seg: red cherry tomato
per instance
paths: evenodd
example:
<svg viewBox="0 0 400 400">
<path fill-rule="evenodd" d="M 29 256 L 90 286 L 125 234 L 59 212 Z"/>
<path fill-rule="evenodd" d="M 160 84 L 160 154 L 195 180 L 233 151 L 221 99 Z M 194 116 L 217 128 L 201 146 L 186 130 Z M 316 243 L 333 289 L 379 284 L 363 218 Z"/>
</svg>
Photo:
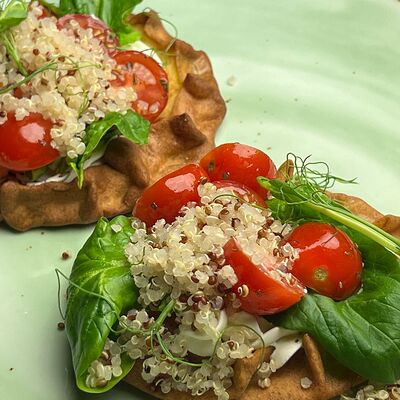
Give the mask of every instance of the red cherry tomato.
<svg viewBox="0 0 400 400">
<path fill-rule="evenodd" d="M 237 295 L 241 303 L 241 309 L 254 315 L 269 315 L 277 313 L 288 308 L 301 300 L 305 293 L 305 288 L 296 278 L 289 274 L 281 279 L 278 273 L 268 269 L 268 266 L 259 265 L 255 265 L 243 251 L 237 241 L 232 237 L 224 247 L 224 253 L 226 261 L 234 270 L 238 279 L 238 283 L 234 286 L 233 290 Z M 245 284 L 249 290 L 247 296 L 241 296 L 239 288 Z"/>
<path fill-rule="evenodd" d="M 246 202 L 253 203 L 261 207 L 266 207 L 266 204 L 262 197 L 253 190 L 249 188 L 245 185 L 240 183 L 227 180 L 217 181 L 211 182 L 219 189 L 224 188 L 228 192 L 230 192 L 246 201 Z"/>
<path fill-rule="evenodd" d="M 329 224 L 316 222 L 309 222 L 299 226 L 292 232 L 287 241 L 295 248 L 299 250 L 299 257 L 294 263 L 291 272 L 295 276 L 305 285 L 321 294 L 332 298 L 336 300 L 341 300 L 350 296 L 359 288 L 361 281 L 362 261 L 360 253 L 355 245 L 352 241 L 344 232 Z"/>
<path fill-rule="evenodd" d="M 56 160 L 59 156 L 59 152 L 51 146 L 51 138 L 50 131 L 52 127 L 52 123 L 44 118 L 41 114 L 33 113 L 24 118 L 23 120 L 17 121 L 14 113 L 8 113 L 6 122 L 0 125 L 0 166 L 16 171 L 26 171 L 36 169 L 44 166 Z"/>
<path fill-rule="evenodd" d="M 181 208 L 189 202 L 199 202 L 200 198 L 197 191 L 199 184 L 203 179 L 208 178 L 206 173 L 200 166 L 193 164 L 189 164 L 165 176 L 144 191 L 142 195 L 137 201 L 133 213 L 133 215 L 145 222 L 148 227 L 152 226 L 158 220 L 164 218 L 167 223 L 171 223 L 178 215 Z"/>
<path fill-rule="evenodd" d="M 120 46 L 118 38 L 108 26 L 104 22 L 99 19 L 95 17 L 84 14 L 66 14 L 57 21 L 57 26 L 59 29 L 63 29 L 73 21 L 77 22 L 81 28 L 86 29 L 92 29 L 94 37 L 100 41 L 106 49 L 107 48 L 112 53 L 116 51 L 116 47 Z"/>
<path fill-rule="evenodd" d="M 228 143 L 219 146 L 212 150 L 201 159 L 200 165 L 206 170 L 210 177 L 211 181 L 217 180 L 226 179 L 242 183 L 255 191 L 264 198 L 268 195 L 268 191 L 260 186 L 256 179 L 259 175 L 271 179 L 276 178 L 277 170 L 271 159 L 262 151 L 247 145 L 236 143 Z"/>
<path fill-rule="evenodd" d="M 123 51 L 115 54 L 113 57 L 118 66 L 114 73 L 116 79 L 110 82 L 113 87 L 133 87 L 137 95 L 137 100 L 131 103 L 133 109 L 145 118 L 152 122 L 155 121 L 167 105 L 168 97 L 168 77 L 166 71 L 151 57 L 137 51 Z"/>
</svg>

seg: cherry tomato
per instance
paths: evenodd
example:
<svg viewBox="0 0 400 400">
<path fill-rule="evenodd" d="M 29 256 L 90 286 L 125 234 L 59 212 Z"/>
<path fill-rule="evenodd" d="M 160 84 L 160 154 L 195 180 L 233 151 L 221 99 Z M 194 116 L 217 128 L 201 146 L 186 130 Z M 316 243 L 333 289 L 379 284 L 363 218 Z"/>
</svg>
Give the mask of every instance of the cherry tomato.
<svg viewBox="0 0 400 400">
<path fill-rule="evenodd" d="M 151 57 L 137 51 L 123 51 L 115 54 L 113 57 L 118 66 L 114 73 L 116 79 L 110 82 L 113 87 L 133 87 L 137 95 L 137 100 L 131 103 L 133 109 L 145 118 L 152 122 L 155 121 L 167 105 L 168 97 L 168 76 L 164 69 Z"/>
<path fill-rule="evenodd" d="M 260 195 L 253 190 L 244 185 L 240 183 L 227 180 L 220 181 L 216 181 L 212 182 L 218 189 L 224 188 L 228 192 L 232 193 L 237 196 L 250 203 L 254 203 L 259 206 L 265 208 L 266 204 Z"/>
<path fill-rule="evenodd" d="M 145 222 L 148 227 L 153 225 L 158 220 L 164 218 L 167 223 L 171 223 L 178 215 L 181 208 L 189 202 L 199 202 L 200 198 L 197 191 L 200 182 L 208 178 L 206 173 L 200 166 L 193 164 L 189 164 L 165 176 L 144 191 L 142 195 L 137 201 L 133 213 L 133 215 Z"/>
<path fill-rule="evenodd" d="M 104 22 L 99 19 L 95 17 L 84 14 L 66 14 L 57 21 L 57 26 L 59 29 L 63 29 L 73 21 L 77 22 L 81 28 L 86 29 L 92 29 L 94 37 L 102 43 L 104 47 L 108 49 L 112 53 L 116 51 L 116 47 L 120 46 L 118 38 L 108 26 Z"/>
<path fill-rule="evenodd" d="M 201 159 L 200 164 L 208 173 L 211 181 L 224 179 L 231 180 L 244 184 L 255 191 L 264 198 L 268 195 L 268 191 L 260 186 L 255 178 L 262 176 L 271 179 L 276 178 L 277 170 L 271 159 L 262 151 L 247 145 L 236 143 L 228 143 L 219 146 L 212 150 Z"/>
<path fill-rule="evenodd" d="M 59 157 L 59 152 L 51 146 L 51 138 L 50 131 L 52 127 L 52 123 L 44 118 L 41 114 L 33 113 L 24 118 L 23 120 L 17 121 L 14 113 L 8 113 L 6 122 L 0 125 L 0 166 L 15 171 L 26 171 L 36 169 L 44 166 L 52 162 Z"/>
<path fill-rule="evenodd" d="M 304 286 L 295 278 L 290 273 L 281 279 L 278 272 L 268 268 L 268 265 L 255 265 L 248 256 L 244 253 L 239 244 L 233 237 L 224 245 L 224 253 L 226 261 L 234 270 L 238 279 L 238 283 L 233 288 L 241 303 L 241 309 L 254 315 L 268 315 L 277 313 L 286 309 L 300 301 L 306 292 Z M 248 291 L 244 297 L 243 294 L 244 285 L 247 287 Z"/>
<path fill-rule="evenodd" d="M 348 236 L 341 230 L 329 224 L 317 222 L 309 222 L 299 226 L 292 232 L 287 241 L 295 248 L 299 250 L 299 257 L 294 263 L 291 271 L 303 284 L 321 294 L 332 298 L 336 300 L 341 300 L 350 296 L 359 288 L 361 281 L 362 261 L 360 253 L 356 246 Z"/>
</svg>

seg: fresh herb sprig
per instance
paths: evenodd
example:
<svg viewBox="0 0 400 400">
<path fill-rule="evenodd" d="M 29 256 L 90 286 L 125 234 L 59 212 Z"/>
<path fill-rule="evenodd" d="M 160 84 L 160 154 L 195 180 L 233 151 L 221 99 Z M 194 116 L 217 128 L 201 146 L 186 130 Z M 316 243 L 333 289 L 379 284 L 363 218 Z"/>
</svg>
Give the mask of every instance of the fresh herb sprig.
<svg viewBox="0 0 400 400">
<path fill-rule="evenodd" d="M 28 77 L 28 72 L 24 66 L 18 54 L 15 44 L 14 38 L 10 29 L 15 26 L 19 25 L 22 21 L 26 19 L 28 15 L 28 3 L 23 0 L 0 0 L 0 43 L 3 44 L 9 56 L 13 61 L 21 74 Z"/>
<path fill-rule="evenodd" d="M 352 213 L 339 203 L 333 200 L 326 194 L 326 190 L 332 187 L 335 182 L 348 183 L 354 183 L 356 179 L 346 180 L 330 174 L 329 168 L 326 163 L 310 163 L 308 157 L 304 160 L 299 157 L 289 154 L 289 158 L 294 156 L 294 165 L 295 173 L 285 181 L 275 179 L 271 180 L 259 176 L 258 181 L 260 185 L 270 191 L 271 195 L 277 200 L 271 202 L 271 205 L 277 209 L 288 211 L 295 213 L 296 211 L 295 205 L 301 205 L 303 213 L 308 211 L 308 219 L 312 219 L 319 215 L 323 215 L 364 235 L 392 252 L 400 258 L 400 240 L 391 235 L 368 221 Z M 318 166 L 323 166 L 326 171 L 319 171 Z"/>
<path fill-rule="evenodd" d="M 15 89 L 29 82 L 38 75 L 48 70 L 57 70 L 57 62 L 53 61 L 52 61 L 40 67 L 30 74 L 28 75 L 23 79 L 13 84 L 4 87 L 0 89 L 0 95 L 6 93 L 11 92 Z"/>
</svg>

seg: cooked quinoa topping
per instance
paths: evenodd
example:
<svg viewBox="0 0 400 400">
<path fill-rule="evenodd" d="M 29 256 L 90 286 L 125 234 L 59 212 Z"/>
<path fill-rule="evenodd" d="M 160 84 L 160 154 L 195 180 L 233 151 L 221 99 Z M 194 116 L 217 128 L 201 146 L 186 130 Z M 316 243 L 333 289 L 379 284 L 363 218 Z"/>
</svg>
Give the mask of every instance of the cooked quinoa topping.
<svg viewBox="0 0 400 400">
<path fill-rule="evenodd" d="M 400 400 L 400 380 L 391 385 L 386 386 L 382 385 L 376 385 L 368 384 L 363 388 L 357 391 L 354 397 L 353 396 L 343 395 L 341 396 L 341 400 Z"/>
<path fill-rule="evenodd" d="M 234 236 L 246 254 L 257 264 L 267 260 L 288 275 L 297 253 L 290 245 L 281 242 L 293 229 L 272 218 L 270 212 L 242 202 L 230 196 L 220 196 L 226 193 L 226 189 L 217 189 L 211 182 L 198 186 L 202 204 L 190 203 L 181 209 L 181 213 L 171 225 L 162 220 L 157 221 L 153 227 L 147 227 L 137 219 L 134 223 L 135 231 L 125 252 L 131 265 L 132 278 L 139 289 L 138 308 L 131 310 L 121 318 L 119 327 L 123 332 L 116 341 L 107 340 L 102 357 L 93 362 L 88 372 L 86 383 L 89 387 L 105 386 L 110 379 L 121 375 L 121 355 L 125 354 L 133 359 L 142 361 L 142 379 L 164 393 L 174 390 L 189 392 L 193 395 L 200 395 L 211 389 L 220 400 L 229 399 L 228 390 L 233 383 L 235 361 L 253 356 L 255 349 L 272 345 L 276 348 L 268 362 L 262 362 L 257 373 L 258 385 L 263 388 L 269 388 L 271 374 L 284 365 L 301 346 L 301 336 L 296 332 L 272 326 L 267 321 L 240 310 L 240 297 L 245 296 L 249 289 L 244 284 L 238 296 L 231 290 L 238 282 L 234 269 L 224 260 L 223 246 Z M 160 307 L 167 301 L 173 304 L 172 312 L 163 324 L 156 338 L 143 334 L 156 325 Z"/>
<path fill-rule="evenodd" d="M 60 151 L 60 155 L 73 158 L 83 153 L 86 147 L 82 141 L 87 125 L 102 118 L 109 112 L 124 112 L 131 109 L 131 102 L 137 98 L 132 88 L 114 88 L 109 84 L 115 77 L 112 72 L 116 64 L 102 44 L 93 35 L 93 29 L 82 29 L 77 22 L 72 21 L 62 29 L 57 28 L 55 17 L 42 17 L 43 8 L 33 3 L 27 19 L 11 30 L 19 56 L 25 68 L 31 73 L 54 61 L 54 66 L 35 76 L 29 83 L 21 85 L 16 95 L 16 91 L 0 95 L 0 110 L 15 113 L 16 120 L 22 120 L 31 113 L 39 113 L 54 123 L 51 133 L 53 147 Z M 17 83 L 24 78 L 16 69 L 13 63 L 7 55 L 4 46 L 0 44 L 0 87 Z M 8 120 L 6 112 L 0 115 L 0 125 Z"/>
</svg>

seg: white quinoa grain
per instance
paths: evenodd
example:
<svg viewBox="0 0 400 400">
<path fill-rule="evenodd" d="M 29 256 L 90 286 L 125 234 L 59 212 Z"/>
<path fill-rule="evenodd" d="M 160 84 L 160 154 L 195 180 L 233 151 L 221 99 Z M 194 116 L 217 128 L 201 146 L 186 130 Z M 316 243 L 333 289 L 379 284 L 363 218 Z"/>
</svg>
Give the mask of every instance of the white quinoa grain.
<svg viewBox="0 0 400 400">
<path fill-rule="evenodd" d="M 301 379 L 300 384 L 303 389 L 308 389 L 312 386 L 313 382 L 307 377 L 305 377 Z"/>
<path fill-rule="evenodd" d="M 15 41 L 16 49 L 25 68 L 31 73 L 51 61 L 56 62 L 53 70 L 47 70 L 36 76 L 28 83 L 19 87 L 24 97 L 18 98 L 12 93 L 0 94 L 0 109 L 8 113 L 15 112 L 16 119 L 21 120 L 32 113 L 40 113 L 46 119 L 56 124 L 51 131 L 53 147 L 60 151 L 61 156 L 76 157 L 84 152 L 85 146 L 82 140 L 85 133 L 86 125 L 102 118 L 110 111 L 124 112 L 131 109 L 131 102 L 137 99 L 132 88 L 112 88 L 109 82 L 116 78 L 112 72 L 116 64 L 102 45 L 93 35 L 92 29 L 81 29 L 73 20 L 62 29 L 57 28 L 55 17 L 40 18 L 42 10 L 35 1 L 30 8 L 27 18 L 17 26 L 11 29 Z M 0 87 L 20 82 L 24 77 L 16 71 L 12 61 L 7 55 L 4 46 L 0 44 Z M 6 122 L 8 118 L 0 117 L 0 124 Z"/>
</svg>

